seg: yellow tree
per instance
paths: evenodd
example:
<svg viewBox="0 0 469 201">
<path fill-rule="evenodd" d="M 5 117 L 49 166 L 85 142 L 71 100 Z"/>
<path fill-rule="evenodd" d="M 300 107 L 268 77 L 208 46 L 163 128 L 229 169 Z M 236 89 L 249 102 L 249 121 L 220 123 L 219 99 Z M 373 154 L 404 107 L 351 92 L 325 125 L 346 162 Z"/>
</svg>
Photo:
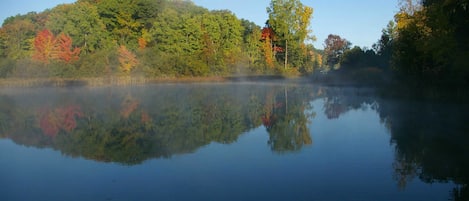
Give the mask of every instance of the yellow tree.
<svg viewBox="0 0 469 201">
<path fill-rule="evenodd" d="M 274 34 L 271 28 L 269 27 L 265 27 L 262 31 L 261 40 L 263 40 L 263 44 L 262 49 L 264 53 L 265 61 L 268 67 L 274 67 L 273 57 L 274 57 L 273 47 L 272 42 L 274 39 Z"/>
<path fill-rule="evenodd" d="M 121 45 L 118 50 L 119 57 L 118 59 L 120 64 L 120 68 L 124 73 L 128 73 L 137 66 L 139 62 L 138 61 L 135 54 L 130 51 L 123 45 Z"/>
</svg>

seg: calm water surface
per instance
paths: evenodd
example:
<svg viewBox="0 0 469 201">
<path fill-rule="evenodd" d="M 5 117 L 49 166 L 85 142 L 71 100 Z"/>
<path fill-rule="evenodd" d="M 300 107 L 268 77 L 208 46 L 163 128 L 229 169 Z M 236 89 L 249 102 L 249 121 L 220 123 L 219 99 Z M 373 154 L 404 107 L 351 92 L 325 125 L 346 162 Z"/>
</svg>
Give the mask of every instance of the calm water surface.
<svg viewBox="0 0 469 201">
<path fill-rule="evenodd" d="M 168 84 L 113 88 L 68 88 L 0 89 L 0 200 L 104 200 L 257 200 L 468 200 L 469 143 L 468 104 L 447 101 L 416 100 L 405 98 L 385 98 L 378 96 L 376 90 L 366 89 L 321 87 L 306 85 L 259 83 L 235 83 L 231 84 Z"/>
</svg>

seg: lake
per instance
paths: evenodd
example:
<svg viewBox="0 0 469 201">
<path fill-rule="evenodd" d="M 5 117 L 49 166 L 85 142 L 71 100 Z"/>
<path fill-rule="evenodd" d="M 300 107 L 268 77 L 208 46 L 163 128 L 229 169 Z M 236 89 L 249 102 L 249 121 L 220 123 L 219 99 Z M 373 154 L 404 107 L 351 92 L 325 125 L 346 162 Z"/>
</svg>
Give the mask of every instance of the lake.
<svg viewBox="0 0 469 201">
<path fill-rule="evenodd" d="M 469 200 L 469 105 L 463 101 L 439 100 L 403 97 L 381 96 L 383 89 L 320 86 L 283 82 L 234 82 L 217 84 L 161 84 L 121 87 L 20 88 L 0 90 L 0 200 L 10 201 L 23 200 L 47 201 L 64 200 L 150 200 L 155 201 L 178 200 L 298 200 L 340 201 L 345 200 Z"/>
</svg>

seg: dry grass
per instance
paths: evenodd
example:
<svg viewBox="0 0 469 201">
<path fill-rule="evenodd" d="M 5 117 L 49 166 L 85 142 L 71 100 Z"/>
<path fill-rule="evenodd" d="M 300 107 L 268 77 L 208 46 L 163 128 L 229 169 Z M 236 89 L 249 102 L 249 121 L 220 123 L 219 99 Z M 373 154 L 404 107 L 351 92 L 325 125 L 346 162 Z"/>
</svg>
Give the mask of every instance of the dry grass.
<svg viewBox="0 0 469 201">
<path fill-rule="evenodd" d="M 224 82 L 228 80 L 224 77 L 172 77 L 150 78 L 143 77 L 117 76 L 111 77 L 87 78 L 79 78 L 75 79 L 67 78 L 28 78 L 24 79 L 18 78 L 14 78 L 0 79 L 0 87 L 57 87 L 80 86 L 96 87 L 103 86 L 118 86 L 141 85 L 151 83 L 181 83 L 204 82 Z"/>
</svg>

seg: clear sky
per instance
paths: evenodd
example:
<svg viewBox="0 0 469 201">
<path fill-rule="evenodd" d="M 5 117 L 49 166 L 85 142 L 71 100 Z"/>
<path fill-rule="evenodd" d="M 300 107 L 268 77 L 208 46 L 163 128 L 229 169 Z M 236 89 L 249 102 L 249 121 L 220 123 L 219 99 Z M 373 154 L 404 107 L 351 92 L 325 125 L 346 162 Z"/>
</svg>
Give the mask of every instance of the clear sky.
<svg viewBox="0 0 469 201">
<path fill-rule="evenodd" d="M 322 49 L 324 40 L 326 39 L 328 34 L 336 34 L 350 41 L 353 45 L 357 45 L 361 47 L 371 47 L 379 38 L 382 30 L 393 17 L 397 9 L 397 0 L 302 0 L 302 3 L 311 7 L 314 9 L 313 17 L 311 27 L 313 34 L 317 37 L 317 41 L 313 43 L 316 48 Z M 265 8 L 269 6 L 270 0 L 192 0 L 196 4 L 211 9 L 227 9 L 233 11 L 239 18 L 243 18 L 254 22 L 259 25 L 263 26 L 268 17 Z M 30 11 L 34 11 L 39 12 L 63 3 L 72 3 L 76 0 L 0 0 L 0 20 L 2 23 L 5 18 L 18 14 L 24 14 Z"/>
</svg>

